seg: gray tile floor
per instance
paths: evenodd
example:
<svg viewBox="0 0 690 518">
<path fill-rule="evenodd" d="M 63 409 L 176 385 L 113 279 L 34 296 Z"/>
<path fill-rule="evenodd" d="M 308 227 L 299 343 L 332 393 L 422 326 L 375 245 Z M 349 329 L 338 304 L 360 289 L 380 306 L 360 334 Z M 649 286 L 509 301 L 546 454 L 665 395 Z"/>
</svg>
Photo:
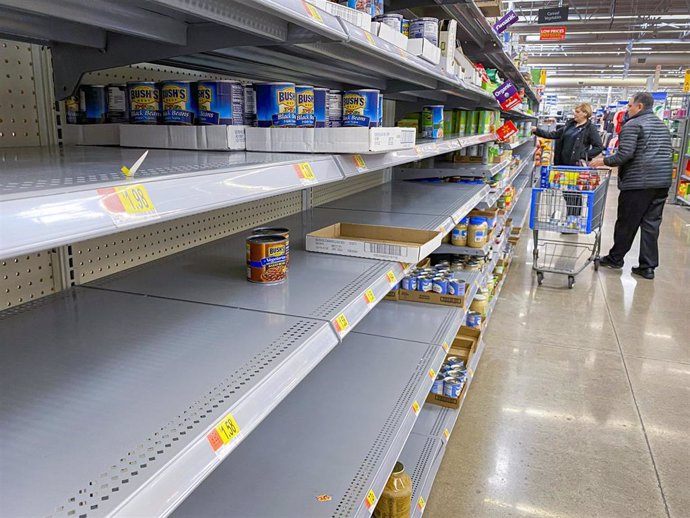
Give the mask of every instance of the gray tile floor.
<svg viewBox="0 0 690 518">
<path fill-rule="evenodd" d="M 531 268 L 531 232 L 523 233 L 510 273 L 485 338 L 487 346 L 428 501 L 425 518 L 489 518 L 516 517 L 561 518 L 597 517 L 690 518 L 690 210 L 667 206 L 660 240 L 661 264 L 654 282 L 631 276 L 630 267 L 637 265 L 637 241 L 622 272 L 602 269 L 597 275 L 591 267 L 578 276 L 575 287 L 568 291 L 564 277 L 547 274 L 543 286 L 538 287 Z M 602 246 L 605 253 L 611 245 L 617 193 L 615 184 L 610 189 Z"/>
</svg>

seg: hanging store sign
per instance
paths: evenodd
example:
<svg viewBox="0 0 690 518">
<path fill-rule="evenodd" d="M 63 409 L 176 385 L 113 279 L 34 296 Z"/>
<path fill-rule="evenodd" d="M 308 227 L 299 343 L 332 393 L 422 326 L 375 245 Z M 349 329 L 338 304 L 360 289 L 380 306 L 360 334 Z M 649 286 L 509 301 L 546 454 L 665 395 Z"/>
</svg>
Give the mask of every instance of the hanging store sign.
<svg viewBox="0 0 690 518">
<path fill-rule="evenodd" d="M 518 21 L 518 15 L 513 11 L 511 10 L 498 20 L 493 26 L 494 29 L 497 34 L 501 34 L 511 25 Z"/>
<path fill-rule="evenodd" d="M 569 12 L 569 6 L 562 6 L 564 7 L 552 8 L 543 8 L 538 10 L 538 24 L 553 23 L 560 22 L 568 20 Z"/>
<path fill-rule="evenodd" d="M 566 27 L 565 26 L 561 27 L 546 27 L 540 28 L 540 41 L 555 41 L 564 40 L 566 35 Z"/>
<path fill-rule="evenodd" d="M 686 69 L 685 71 L 684 82 L 683 91 L 687 93 L 688 92 L 690 92 L 690 69 Z"/>
<path fill-rule="evenodd" d="M 518 132 L 517 128 L 513 122 L 509 120 L 502 126 L 496 130 L 496 134 L 501 141 L 506 141 L 510 137 Z"/>
</svg>

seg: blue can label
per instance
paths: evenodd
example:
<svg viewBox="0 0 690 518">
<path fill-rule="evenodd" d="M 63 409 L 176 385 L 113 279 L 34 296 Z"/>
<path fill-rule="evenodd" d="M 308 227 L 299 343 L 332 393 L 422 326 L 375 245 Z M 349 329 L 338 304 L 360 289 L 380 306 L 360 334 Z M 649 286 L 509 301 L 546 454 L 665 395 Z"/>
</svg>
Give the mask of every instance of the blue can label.
<svg viewBox="0 0 690 518">
<path fill-rule="evenodd" d="M 297 109 L 296 118 L 296 125 L 299 127 L 315 127 L 315 95 L 314 88 L 310 86 L 296 86 L 296 105 Z"/>
<path fill-rule="evenodd" d="M 244 89 L 241 84 L 227 81 L 203 81 L 198 83 L 197 88 L 198 110 L 199 110 L 198 123 L 205 125 L 242 125 L 244 122 Z"/>
<path fill-rule="evenodd" d="M 409 32 L 410 38 L 415 39 L 419 39 L 424 38 L 434 45 L 438 45 L 438 32 L 439 30 L 438 19 L 428 18 L 418 18 L 410 21 Z"/>
<path fill-rule="evenodd" d="M 379 119 L 379 92 L 375 90 L 357 90 L 346 92 L 343 97 L 343 126 L 348 127 L 377 127 Z"/>
<path fill-rule="evenodd" d="M 329 118 L 328 113 L 328 99 L 329 93 L 327 89 L 323 88 L 314 88 L 314 105 L 315 127 L 320 128 L 327 127 Z"/>
<path fill-rule="evenodd" d="M 463 384 L 458 379 L 450 377 L 446 377 L 444 381 L 444 387 L 443 392 L 446 397 L 454 398 L 458 398 L 462 390 Z"/>
<path fill-rule="evenodd" d="M 402 288 L 405 290 L 412 291 L 416 291 L 417 287 L 417 278 L 410 276 L 403 278 L 402 283 Z"/>
<path fill-rule="evenodd" d="M 187 82 L 171 81 L 163 83 L 161 87 L 162 117 L 162 122 L 166 124 L 176 124 L 191 125 L 194 123 L 196 114 L 195 103 L 192 97 L 191 85 Z"/>
<path fill-rule="evenodd" d="M 255 85 L 256 95 L 257 123 L 259 127 L 294 127 L 296 124 L 296 96 L 295 85 L 291 83 L 263 83 Z"/>
<path fill-rule="evenodd" d="M 441 294 L 443 295 L 448 294 L 448 285 L 449 283 L 447 279 L 443 279 L 439 278 L 433 280 L 432 289 L 435 293 Z"/>
<path fill-rule="evenodd" d="M 328 92 L 327 101 L 328 127 L 342 127 L 343 111 L 343 105 L 342 107 L 343 97 L 341 91 L 332 90 Z"/>
<path fill-rule="evenodd" d="M 79 99 L 81 115 L 83 116 L 82 122 L 89 123 L 101 123 L 105 122 L 107 107 L 105 86 L 82 85 L 79 89 Z"/>
<path fill-rule="evenodd" d="M 444 384 L 443 377 L 438 376 L 434 381 L 432 385 L 431 392 L 431 393 L 439 395 L 443 395 L 444 392 L 443 387 L 444 389 Z"/>
<path fill-rule="evenodd" d="M 433 283 L 432 279 L 421 277 L 417 279 L 417 291 L 428 292 L 432 291 L 433 287 Z"/>
<path fill-rule="evenodd" d="M 461 281 L 455 280 L 449 280 L 448 294 L 455 296 L 463 296 L 465 293 L 465 283 Z"/>
<path fill-rule="evenodd" d="M 157 85 L 151 82 L 140 82 L 138 83 L 128 83 L 127 87 L 128 93 L 129 117 L 130 123 L 156 124 L 160 117 L 160 91 Z"/>
</svg>

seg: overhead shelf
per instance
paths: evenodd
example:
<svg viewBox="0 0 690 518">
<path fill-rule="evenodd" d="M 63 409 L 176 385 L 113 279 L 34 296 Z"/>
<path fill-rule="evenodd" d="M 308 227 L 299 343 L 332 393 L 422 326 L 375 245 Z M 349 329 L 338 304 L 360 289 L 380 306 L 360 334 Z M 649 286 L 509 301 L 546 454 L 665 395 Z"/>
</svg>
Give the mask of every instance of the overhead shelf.
<svg viewBox="0 0 690 518">
<path fill-rule="evenodd" d="M 529 136 L 523 138 L 516 142 L 507 144 L 507 148 L 508 147 L 513 150 L 518 148 L 527 143 L 535 141 L 534 140 L 534 136 Z"/>
<path fill-rule="evenodd" d="M 491 164 L 467 163 L 441 162 L 435 162 L 433 166 L 427 167 L 408 167 L 400 168 L 395 171 L 395 178 L 399 180 L 416 180 L 434 178 L 441 178 L 451 176 L 456 176 L 480 178 L 489 178 L 503 171 L 512 162 L 512 158 L 499 163 Z"/>
<path fill-rule="evenodd" d="M 371 155 L 335 155 L 284 153 L 236 152 L 225 153 L 197 151 L 151 150 L 134 178 L 127 178 L 119 171 L 122 166 L 131 167 L 144 150 L 112 147 L 70 146 L 62 148 L 11 148 L 0 151 L 4 167 L 0 173 L 1 233 L 0 258 L 7 258 L 146 225 L 341 180 L 345 177 L 443 154 L 456 149 L 495 139 L 494 133 L 469 137 L 451 138 L 440 141 L 422 141 L 414 149 Z M 127 211 L 113 188 L 121 189 L 141 185 L 151 206 L 143 212 Z M 304 174 L 305 163 L 312 174 Z"/>
</svg>

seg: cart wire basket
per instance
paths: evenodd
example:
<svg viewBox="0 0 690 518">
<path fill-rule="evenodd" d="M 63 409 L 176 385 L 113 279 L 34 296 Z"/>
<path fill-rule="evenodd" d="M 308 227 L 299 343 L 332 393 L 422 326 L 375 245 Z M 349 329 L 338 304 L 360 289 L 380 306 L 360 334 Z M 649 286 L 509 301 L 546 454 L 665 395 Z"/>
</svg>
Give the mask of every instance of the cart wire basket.
<svg viewBox="0 0 690 518">
<path fill-rule="evenodd" d="M 583 167 L 543 166 L 540 175 L 540 187 L 533 188 L 532 193 L 530 217 L 530 227 L 533 231 L 534 248 L 533 253 L 533 268 L 536 272 L 539 286 L 543 283 L 544 273 L 568 275 L 568 287 L 572 288 L 575 283 L 575 276 L 581 272 L 592 262 L 598 271 L 601 240 L 601 228 L 603 223 L 607 193 L 610 177 L 610 169 L 598 169 Z M 580 240 L 578 235 L 594 235 L 594 240 Z M 544 237 L 540 232 L 555 233 L 557 237 Z"/>
</svg>

